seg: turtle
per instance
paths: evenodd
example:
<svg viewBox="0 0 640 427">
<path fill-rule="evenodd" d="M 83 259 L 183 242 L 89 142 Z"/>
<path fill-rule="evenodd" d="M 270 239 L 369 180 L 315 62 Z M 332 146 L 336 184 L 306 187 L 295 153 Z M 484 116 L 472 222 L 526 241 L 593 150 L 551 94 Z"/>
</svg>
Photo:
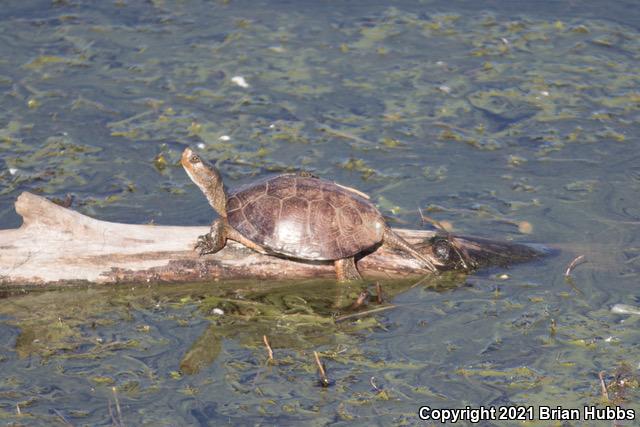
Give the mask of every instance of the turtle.
<svg viewBox="0 0 640 427">
<path fill-rule="evenodd" d="M 287 173 L 263 179 L 226 193 L 219 171 L 187 147 L 182 154 L 181 163 L 189 177 L 200 188 L 219 217 L 212 222 L 210 233 L 199 237 L 195 248 L 201 256 L 217 252 L 225 246 L 228 239 L 238 242 L 247 247 L 261 253 L 305 261 L 333 261 L 338 281 L 361 280 L 354 257 L 372 250 L 381 245 L 390 246 L 417 260 L 422 267 L 432 272 L 437 272 L 436 266 L 441 264 L 435 257 L 421 254 L 387 225 L 382 215 L 365 194 L 334 182 L 322 179 L 308 173 Z"/>
</svg>

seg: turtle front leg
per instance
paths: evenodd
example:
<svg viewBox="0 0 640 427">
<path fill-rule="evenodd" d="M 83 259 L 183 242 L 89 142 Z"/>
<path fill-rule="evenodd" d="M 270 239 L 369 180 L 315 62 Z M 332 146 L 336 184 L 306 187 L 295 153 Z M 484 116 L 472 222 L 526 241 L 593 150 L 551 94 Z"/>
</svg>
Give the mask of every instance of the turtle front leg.
<svg viewBox="0 0 640 427">
<path fill-rule="evenodd" d="M 225 224 L 222 219 L 219 218 L 214 221 L 211 226 L 210 232 L 207 234 L 199 236 L 196 244 L 194 248 L 198 253 L 201 256 L 218 252 L 226 245 L 226 240 L 227 240 Z"/>
<path fill-rule="evenodd" d="M 402 251 L 411 256 L 422 264 L 423 267 L 433 272 L 438 272 L 436 265 L 443 265 L 435 258 L 428 255 L 424 255 L 419 252 L 410 244 L 407 241 L 387 227 L 384 232 L 383 239 L 383 243 L 389 246 Z"/>
<path fill-rule="evenodd" d="M 362 278 L 356 267 L 355 260 L 352 256 L 348 258 L 339 259 L 334 262 L 337 278 L 339 282 L 351 281 L 356 280 L 362 280 Z"/>
</svg>

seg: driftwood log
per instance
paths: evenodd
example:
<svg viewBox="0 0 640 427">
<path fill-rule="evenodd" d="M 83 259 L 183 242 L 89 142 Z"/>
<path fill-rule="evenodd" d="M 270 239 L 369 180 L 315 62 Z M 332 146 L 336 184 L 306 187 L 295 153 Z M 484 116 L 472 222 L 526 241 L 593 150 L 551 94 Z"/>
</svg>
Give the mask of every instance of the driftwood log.
<svg viewBox="0 0 640 427">
<path fill-rule="evenodd" d="M 192 250 L 198 236 L 207 233 L 210 228 L 199 226 L 170 226 L 123 224 L 97 220 L 57 205 L 40 196 L 24 192 L 18 198 L 15 204 L 16 212 L 23 217 L 23 225 L 17 229 L 0 230 L 0 284 L 4 287 L 32 285 L 60 285 L 80 283 L 159 282 L 187 282 L 247 278 L 280 279 L 323 277 L 336 277 L 333 264 L 300 262 L 259 254 L 231 241 L 223 250 L 213 255 L 200 257 Z M 455 241 L 477 265 L 504 264 L 526 260 L 542 254 L 529 246 L 457 236 Z M 402 254 L 381 247 L 358 261 L 358 267 L 365 278 L 390 278 L 425 274 L 413 260 L 405 258 Z M 395 229 L 421 251 L 431 251 L 430 239 L 435 235 L 433 231 Z"/>
</svg>

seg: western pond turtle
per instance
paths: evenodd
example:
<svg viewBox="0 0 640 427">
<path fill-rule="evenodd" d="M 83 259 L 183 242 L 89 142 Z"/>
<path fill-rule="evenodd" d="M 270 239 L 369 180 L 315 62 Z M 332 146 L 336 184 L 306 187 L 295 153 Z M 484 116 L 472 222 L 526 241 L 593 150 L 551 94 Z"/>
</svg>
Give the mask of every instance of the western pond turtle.
<svg viewBox="0 0 640 427">
<path fill-rule="evenodd" d="M 220 217 L 213 222 L 210 233 L 199 237 L 196 247 L 201 255 L 217 252 L 225 246 L 227 239 L 231 239 L 259 252 L 310 261 L 334 261 L 337 276 L 339 281 L 362 279 L 355 265 L 354 257 L 381 244 L 395 248 L 415 259 L 427 270 L 436 271 L 435 264 L 441 264 L 435 257 L 420 253 L 388 226 L 383 217 L 366 195 L 356 190 L 307 174 L 283 174 L 261 180 L 227 193 L 218 171 L 187 147 L 182 154 L 181 163 L 190 178 L 201 190 Z"/>
</svg>

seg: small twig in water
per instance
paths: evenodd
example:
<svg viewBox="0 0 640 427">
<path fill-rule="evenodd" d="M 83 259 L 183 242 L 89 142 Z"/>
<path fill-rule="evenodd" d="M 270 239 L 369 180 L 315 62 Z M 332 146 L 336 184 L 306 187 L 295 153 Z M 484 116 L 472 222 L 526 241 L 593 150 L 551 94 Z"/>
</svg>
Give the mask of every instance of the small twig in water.
<svg viewBox="0 0 640 427">
<path fill-rule="evenodd" d="M 356 319 L 367 316 L 373 314 L 385 311 L 397 307 L 394 305 L 386 305 L 388 306 L 379 307 L 368 310 L 362 311 L 356 313 L 340 316 L 335 318 L 333 322 L 338 323 L 348 320 Z"/>
<path fill-rule="evenodd" d="M 21 414 L 21 410 L 19 404 L 16 404 L 16 412 L 18 416 L 19 416 L 23 415 Z"/>
<path fill-rule="evenodd" d="M 314 355 L 320 376 L 320 383 L 322 387 L 327 387 L 330 385 L 330 381 L 327 376 L 326 373 L 325 369 L 321 361 L 320 360 L 318 353 L 314 350 Z"/>
<path fill-rule="evenodd" d="M 352 309 L 356 309 L 362 306 L 366 301 L 369 296 L 369 294 L 367 290 L 363 290 L 359 295 L 357 299 L 352 304 L 350 308 Z"/>
<path fill-rule="evenodd" d="M 273 362 L 274 358 L 273 355 L 273 351 L 271 347 L 267 336 L 265 335 L 263 335 L 263 341 L 267 349 L 268 353 L 269 361 L 272 362 Z"/>
<path fill-rule="evenodd" d="M 63 414 L 58 410 L 54 408 L 53 410 L 55 414 L 59 417 L 61 421 L 65 426 L 69 426 L 73 427 L 73 426 Z"/>
<path fill-rule="evenodd" d="M 412 289 L 418 286 L 426 281 L 426 280 L 431 277 L 427 275 L 427 276 L 422 277 L 421 279 L 412 285 L 411 286 L 409 289 Z"/>
<path fill-rule="evenodd" d="M 601 371 L 598 375 L 599 377 L 601 388 L 602 397 L 608 402 L 609 400 L 609 396 L 607 386 L 605 382 L 604 377 L 605 372 Z"/>
<path fill-rule="evenodd" d="M 436 121 L 432 123 L 432 125 L 451 130 L 455 130 L 459 132 L 464 134 L 468 134 L 472 132 L 469 130 L 452 125 L 448 123 Z"/>
<path fill-rule="evenodd" d="M 584 295 L 584 293 L 581 289 L 576 286 L 572 277 L 570 276 L 565 276 L 565 281 L 571 288 L 573 290 L 577 293 L 575 294 Z"/>
<path fill-rule="evenodd" d="M 365 140 L 365 139 L 349 133 L 347 132 L 334 129 L 326 125 L 322 125 L 318 127 L 320 130 L 339 137 L 357 142 L 366 146 L 375 146 L 376 144 L 370 141 Z"/>
<path fill-rule="evenodd" d="M 379 282 L 376 282 L 376 290 L 377 296 L 376 294 L 377 302 L 378 304 L 382 304 L 383 302 L 382 287 Z"/>
<path fill-rule="evenodd" d="M 124 424 L 120 405 L 117 393 L 116 387 L 112 387 L 112 392 L 113 394 L 116 407 L 116 411 L 118 419 L 118 426 L 123 427 L 124 427 Z"/>
<path fill-rule="evenodd" d="M 584 255 L 581 255 L 577 257 L 568 265 L 564 275 L 565 277 L 569 277 L 572 271 L 577 265 L 583 261 L 585 257 Z"/>
<path fill-rule="evenodd" d="M 112 421 L 112 425 L 117 427 L 118 425 L 118 423 L 113 413 L 111 401 L 111 399 L 108 399 L 108 410 L 110 417 Z"/>
<path fill-rule="evenodd" d="M 442 231 L 446 231 L 446 229 L 441 223 L 434 219 L 428 216 L 424 215 L 420 207 L 418 207 L 418 212 L 420 216 L 421 220 L 421 224 L 423 224 L 428 223 L 432 225 L 437 229 Z"/>
</svg>

